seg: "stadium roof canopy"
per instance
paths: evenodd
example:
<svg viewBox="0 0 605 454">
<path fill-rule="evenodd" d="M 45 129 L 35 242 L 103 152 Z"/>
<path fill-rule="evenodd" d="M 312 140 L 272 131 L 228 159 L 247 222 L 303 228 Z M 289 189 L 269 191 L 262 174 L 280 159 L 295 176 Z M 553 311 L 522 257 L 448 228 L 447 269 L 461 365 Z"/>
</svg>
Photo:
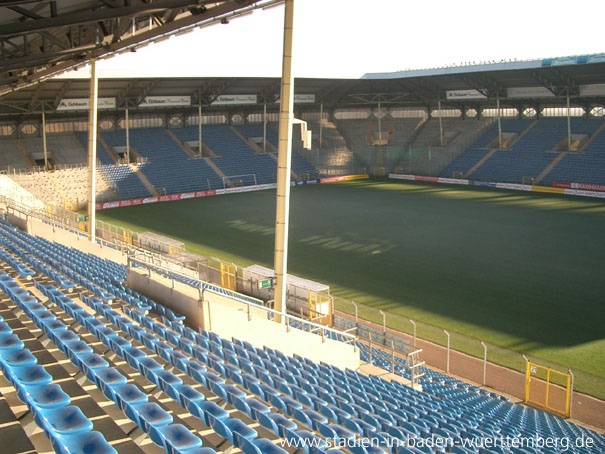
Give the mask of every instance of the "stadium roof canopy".
<svg viewBox="0 0 605 454">
<path fill-rule="evenodd" d="M 171 35 L 183 33 L 192 28 L 209 25 L 248 13 L 252 10 L 282 3 L 282 0 L 70 0 L 0 0 L 0 95 L 4 94 L 85 64 L 93 58 L 105 58 L 114 54 L 133 50 L 150 43 L 165 39 Z"/>
<path fill-rule="evenodd" d="M 301 95 L 295 107 L 296 113 L 308 110 L 317 110 L 321 103 L 326 111 L 337 108 L 376 106 L 379 100 L 385 107 L 402 107 L 436 109 L 439 99 L 443 106 L 461 108 L 487 108 L 495 106 L 497 96 L 502 106 L 518 107 L 565 106 L 568 91 L 573 106 L 593 107 L 605 105 L 605 54 L 516 62 L 505 62 L 378 74 L 367 74 L 359 79 L 295 79 L 295 93 Z M 206 111 L 258 112 L 260 105 L 266 103 L 271 110 L 277 110 L 280 86 L 280 78 L 158 78 L 151 77 L 130 79 L 121 78 L 99 80 L 99 97 L 112 99 L 111 108 L 99 114 L 106 115 L 128 108 L 148 112 L 194 111 L 200 102 Z M 65 108 L 64 100 L 87 99 L 89 87 L 88 70 L 82 79 L 52 79 L 11 92 L 0 98 L 0 117 L 12 120 L 25 120 L 38 117 L 42 109 L 50 116 L 85 115 L 86 109 L 71 111 Z M 220 102 L 222 96 L 237 98 L 236 94 L 246 98 L 246 102 Z M 149 98 L 168 100 L 167 97 L 180 97 L 181 101 L 150 103 Z"/>
</svg>

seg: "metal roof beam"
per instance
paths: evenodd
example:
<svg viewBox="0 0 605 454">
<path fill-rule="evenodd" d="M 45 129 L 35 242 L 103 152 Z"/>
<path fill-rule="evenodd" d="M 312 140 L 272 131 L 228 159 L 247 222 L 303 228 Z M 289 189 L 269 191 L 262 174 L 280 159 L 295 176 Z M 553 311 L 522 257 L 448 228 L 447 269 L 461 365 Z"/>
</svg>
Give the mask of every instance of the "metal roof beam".
<svg viewBox="0 0 605 454">
<path fill-rule="evenodd" d="M 126 17 L 165 11 L 165 10 L 177 8 L 198 7 L 207 1 L 202 2 L 194 0 L 158 0 L 152 3 L 146 3 L 116 8 L 106 8 L 62 15 L 54 17 L 40 18 L 27 22 L 21 23 L 11 23 L 0 26 L 0 36 L 7 36 L 31 32 L 36 32 L 58 27 L 94 22 L 119 17 Z M 20 14 L 32 12 L 15 6 L 10 9 L 18 8 Z M 250 3 L 248 0 L 242 3 Z"/>
<path fill-rule="evenodd" d="M 89 51 L 102 46 L 93 44 L 93 45 L 79 47 L 60 51 L 52 53 L 45 53 L 31 54 L 26 56 L 0 61 L 0 71 L 5 71 L 17 69 L 26 69 L 29 67 L 34 67 L 38 65 L 37 61 L 44 60 L 48 60 L 52 61 L 58 59 L 70 56 L 75 53 L 81 53 Z"/>
<path fill-rule="evenodd" d="M 9 9 L 20 14 L 26 18 L 37 20 L 43 19 L 45 18 L 34 12 L 18 6 L 12 6 L 7 9 Z M 47 31 L 41 30 L 43 31 L 39 31 L 40 35 L 44 37 L 59 47 L 63 49 L 67 48 L 65 44 L 57 38 Z"/>
<path fill-rule="evenodd" d="M 90 51 L 81 59 L 77 59 L 64 62 L 58 64 L 40 65 L 39 69 L 29 74 L 2 80 L 0 87 L 0 96 L 12 91 L 22 88 L 40 80 L 75 67 L 88 59 L 99 58 L 130 48 L 134 48 L 139 44 L 143 45 L 150 42 L 161 36 L 168 35 L 185 28 L 195 26 L 201 22 L 215 20 L 219 17 L 231 14 L 237 15 L 238 11 L 246 8 L 253 9 L 260 8 L 264 3 L 252 0 L 228 0 L 208 10 L 203 14 L 186 16 L 164 26 L 152 29 L 126 38 L 116 43 L 106 44 L 101 48 Z M 161 3 L 157 2 L 152 5 Z"/>
<path fill-rule="evenodd" d="M 54 99 L 53 105 L 53 109 L 56 110 L 56 109 L 59 105 L 65 94 L 71 85 L 71 80 L 66 80 L 63 84 L 57 93 Z"/>
<path fill-rule="evenodd" d="M 559 96 L 563 90 L 550 80 L 543 76 L 535 70 L 531 72 L 531 75 L 535 80 L 539 82 L 556 96 Z"/>
</svg>

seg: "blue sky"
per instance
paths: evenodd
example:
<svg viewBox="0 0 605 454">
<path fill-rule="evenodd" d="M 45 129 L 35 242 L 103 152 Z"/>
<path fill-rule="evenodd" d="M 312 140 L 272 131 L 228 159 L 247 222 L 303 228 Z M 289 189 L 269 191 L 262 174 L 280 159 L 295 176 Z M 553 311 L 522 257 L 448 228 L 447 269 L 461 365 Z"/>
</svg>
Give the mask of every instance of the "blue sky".
<svg viewBox="0 0 605 454">
<path fill-rule="evenodd" d="M 359 78 L 366 72 L 385 72 L 506 59 L 526 59 L 605 52 L 602 19 L 605 15 L 605 1 L 577 0 L 572 3 L 558 0 L 511 0 L 496 2 L 473 0 L 446 1 L 372 0 L 295 0 L 294 76 L 301 77 Z M 216 25 L 166 40 L 131 53 L 118 56 L 98 63 L 100 77 L 255 76 L 280 76 L 284 7 L 261 10 L 225 25 Z M 77 75 L 85 77 L 81 70 Z"/>
</svg>

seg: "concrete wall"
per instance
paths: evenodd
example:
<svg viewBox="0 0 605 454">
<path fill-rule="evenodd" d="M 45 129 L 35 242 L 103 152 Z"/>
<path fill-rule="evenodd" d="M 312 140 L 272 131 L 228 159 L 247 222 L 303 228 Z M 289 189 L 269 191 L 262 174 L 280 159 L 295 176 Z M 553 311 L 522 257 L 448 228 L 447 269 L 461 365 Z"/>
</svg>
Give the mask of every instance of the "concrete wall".
<svg viewBox="0 0 605 454">
<path fill-rule="evenodd" d="M 174 311 L 185 316 L 189 325 L 206 329 L 199 294 L 197 290 L 178 282 L 163 277 L 155 273 L 149 276 L 147 270 L 137 269 L 127 269 L 127 283 L 130 288 L 148 297 Z"/>
<path fill-rule="evenodd" d="M 248 320 L 248 309 L 247 305 L 209 291 L 204 293 L 204 304 L 200 305 L 200 294 L 198 290 L 154 273 L 149 276 L 147 270 L 137 269 L 128 269 L 127 274 L 128 286 L 173 310 L 186 316 L 189 325 L 214 332 L 228 339 L 235 338 L 246 341 L 259 348 L 265 346 L 279 350 L 287 355 L 297 354 L 317 362 L 322 361 L 340 368 L 358 369 L 360 365 L 359 351 L 351 345 L 325 338 L 322 343 L 321 336 L 292 328 L 288 331 L 285 325 L 281 325 L 267 319 L 266 311 L 260 308 L 250 307 L 250 320 Z"/>
<path fill-rule="evenodd" d="M 14 214 L 8 212 L 7 217 L 7 222 L 11 225 L 15 226 L 22 230 L 27 230 L 27 222 L 25 218 L 22 218 Z"/>
<path fill-rule="evenodd" d="M 265 311 L 257 310 L 263 313 L 252 313 L 249 321 L 246 307 L 236 308 L 214 302 L 210 296 L 204 303 L 204 314 L 211 331 L 227 338 L 233 337 L 243 341 L 247 341 L 256 347 L 266 346 L 280 351 L 289 356 L 296 354 L 318 362 L 322 361 L 343 369 L 348 368 L 356 371 L 360 366 L 359 352 L 351 345 L 325 338 L 322 343 L 321 336 L 290 327 L 289 332 L 286 326 L 267 320 Z"/>
</svg>

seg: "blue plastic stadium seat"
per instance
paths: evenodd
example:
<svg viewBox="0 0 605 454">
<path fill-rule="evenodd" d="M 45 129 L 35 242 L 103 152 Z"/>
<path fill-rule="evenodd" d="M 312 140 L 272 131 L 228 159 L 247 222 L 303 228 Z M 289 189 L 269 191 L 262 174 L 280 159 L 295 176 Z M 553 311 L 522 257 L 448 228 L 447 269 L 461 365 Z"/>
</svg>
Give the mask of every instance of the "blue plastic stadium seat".
<svg viewBox="0 0 605 454">
<path fill-rule="evenodd" d="M 229 413 L 212 401 L 205 400 L 199 401 L 188 402 L 186 407 L 189 412 L 195 416 L 199 417 L 207 426 L 212 426 L 215 420 L 224 419 L 229 418 Z"/>
<path fill-rule="evenodd" d="M 266 428 L 272 431 L 276 436 L 281 437 L 285 437 L 284 429 L 295 431 L 298 427 L 296 423 L 290 420 L 282 415 L 278 413 L 259 413 L 258 416 L 258 420 L 261 425 Z"/>
<path fill-rule="evenodd" d="M 30 366 L 16 367 L 12 368 L 8 378 L 14 383 L 18 385 L 46 385 L 52 383 L 52 377 L 42 366 L 36 365 L 28 365 Z"/>
<path fill-rule="evenodd" d="M 196 390 L 192 387 L 188 385 L 181 384 L 175 386 L 176 395 L 178 403 L 184 408 L 188 408 L 192 403 L 205 400 L 205 396 Z"/>
<path fill-rule="evenodd" d="M 240 389 L 233 385 L 227 384 L 223 386 L 223 388 L 227 396 L 227 400 L 230 404 L 234 405 L 235 399 L 237 398 L 242 399 L 246 399 L 247 397 L 246 393 Z"/>
<path fill-rule="evenodd" d="M 236 418 L 229 418 L 225 419 L 215 419 L 212 425 L 212 427 L 217 434 L 227 439 L 233 445 L 237 447 L 241 447 L 240 440 L 243 438 L 251 440 L 257 437 L 258 433 L 240 420 Z"/>
<path fill-rule="evenodd" d="M 178 401 L 177 389 L 177 385 L 182 385 L 182 380 L 171 372 L 170 371 L 162 370 L 156 376 L 158 387 L 168 395 Z"/>
<path fill-rule="evenodd" d="M 189 358 L 188 356 L 179 351 L 172 351 L 170 357 L 171 361 L 170 361 L 172 365 L 183 372 L 187 372 L 188 368 Z"/>
<path fill-rule="evenodd" d="M 65 393 L 59 385 L 55 384 L 48 384 L 46 385 L 41 385 L 25 386 L 22 388 L 23 396 L 22 400 L 31 402 L 31 404 L 41 409 L 48 408 L 54 408 L 69 405 L 71 401 L 70 397 Z"/>
<path fill-rule="evenodd" d="M 302 449 L 305 454 L 318 454 L 328 447 L 328 443 L 323 439 L 306 430 L 295 431 L 287 429 L 285 429 L 284 437 L 290 440 L 290 445 L 295 447 L 297 442 L 299 447 L 303 447 Z"/>
<path fill-rule="evenodd" d="M 132 346 L 130 342 L 124 338 L 119 336 L 113 337 L 107 339 L 110 345 L 111 350 L 112 350 L 122 357 L 124 356 L 124 351 Z M 102 342 L 106 345 L 108 344 L 105 341 Z"/>
<path fill-rule="evenodd" d="M 152 428 L 157 428 L 172 423 L 173 419 L 172 415 L 163 410 L 157 403 L 151 402 L 145 402 L 140 404 L 128 405 L 126 414 L 133 419 L 142 430 L 149 434 Z"/>
<path fill-rule="evenodd" d="M 92 354 L 84 355 L 78 358 L 78 362 L 79 366 L 82 371 L 89 379 L 94 382 L 94 378 L 95 370 L 101 369 L 109 367 L 109 364 L 99 355 L 95 353 L 90 353 Z"/>
<path fill-rule="evenodd" d="M 47 431 L 47 433 L 57 432 L 61 434 L 65 434 L 69 433 L 73 434 L 92 431 L 93 423 L 86 417 L 78 407 L 70 405 L 71 406 L 58 407 L 41 410 L 37 412 L 36 419 L 40 426 Z"/>
<path fill-rule="evenodd" d="M 155 352 L 162 358 L 166 361 L 169 362 L 171 361 L 171 354 L 173 350 L 173 347 L 168 344 L 164 342 L 160 341 L 155 343 Z"/>
<path fill-rule="evenodd" d="M 91 431 L 89 432 L 81 433 L 70 435 L 71 434 L 57 436 L 53 442 L 53 446 L 56 452 L 62 454 L 71 454 L 75 453 L 88 454 L 119 454 L 106 440 L 100 432 Z"/>
<path fill-rule="evenodd" d="M 23 349 L 24 343 L 16 336 L 13 334 L 4 333 L 6 334 L 0 335 L 0 351 L 19 350 Z"/>
<path fill-rule="evenodd" d="M 66 342 L 65 345 L 67 352 L 67 356 L 74 361 L 78 361 L 78 366 L 80 365 L 79 362 L 80 358 L 88 355 L 92 354 L 93 350 L 87 343 L 82 341 L 78 339 L 73 341 Z"/>
<path fill-rule="evenodd" d="M 120 373 L 116 369 L 109 367 L 110 368 L 94 369 L 93 372 L 93 377 L 96 384 L 101 390 L 109 399 L 114 400 L 113 396 L 113 392 L 112 388 L 117 385 L 126 383 L 127 379 Z"/>
<path fill-rule="evenodd" d="M 1 323 L 0 321 L 0 334 L 4 334 L 6 333 L 10 334 L 14 331 L 10 327 L 6 322 L 2 321 Z"/>
<path fill-rule="evenodd" d="M 147 354 L 139 348 L 131 346 L 123 349 L 123 357 L 132 368 L 138 369 L 138 361 L 147 358 Z"/>
<path fill-rule="evenodd" d="M 191 450 L 198 448 L 202 446 L 202 442 L 200 438 L 191 433 L 192 432 L 181 424 L 169 424 L 158 428 L 156 431 L 152 431 L 152 439 L 161 446 L 163 446 L 167 454 L 183 454 L 191 452 Z M 154 440 L 154 436 L 158 436 L 158 440 Z"/>
<path fill-rule="evenodd" d="M 0 361 L 6 363 L 9 367 L 20 366 L 31 366 L 37 364 L 37 358 L 31 354 L 31 352 L 27 349 L 22 349 L 18 350 L 0 350 Z"/>
<path fill-rule="evenodd" d="M 256 439 L 251 441 L 247 439 L 243 438 L 241 441 L 241 448 L 244 454 L 285 454 L 288 452 L 282 448 L 278 446 L 272 441 L 265 438 Z"/>
<path fill-rule="evenodd" d="M 147 394 L 143 393 L 136 385 L 127 383 L 113 386 L 112 387 L 115 398 L 115 403 L 123 412 L 128 405 L 134 405 L 147 402 L 148 398 Z"/>
<path fill-rule="evenodd" d="M 157 379 L 157 374 L 163 371 L 163 366 L 152 358 L 146 357 L 138 361 L 138 369 L 140 373 L 152 383 L 156 383 Z"/>
<path fill-rule="evenodd" d="M 343 440 L 347 440 L 348 442 L 352 442 L 355 438 L 355 434 L 352 432 L 336 424 L 324 424 L 318 421 L 317 425 L 321 435 L 327 438 Z"/>
</svg>

